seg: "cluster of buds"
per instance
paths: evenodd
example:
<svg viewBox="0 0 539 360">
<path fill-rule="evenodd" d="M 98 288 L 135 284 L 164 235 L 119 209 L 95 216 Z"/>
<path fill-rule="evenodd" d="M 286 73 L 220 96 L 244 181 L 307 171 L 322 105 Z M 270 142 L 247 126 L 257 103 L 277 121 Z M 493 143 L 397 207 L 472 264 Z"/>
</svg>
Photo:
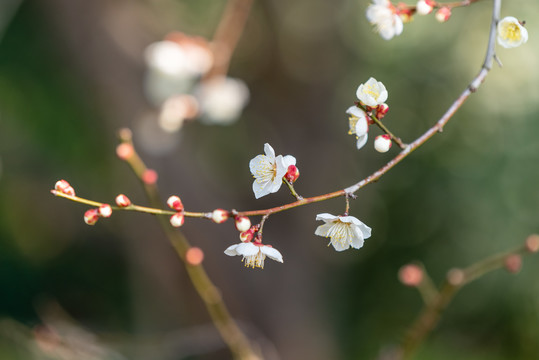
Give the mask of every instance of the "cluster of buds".
<svg viewBox="0 0 539 360">
<path fill-rule="evenodd" d="M 108 204 L 102 204 L 97 208 L 93 208 L 86 211 L 84 215 L 84 220 L 87 225 L 95 225 L 99 219 L 101 217 L 106 218 L 110 217 L 112 213 L 112 209 L 110 205 Z"/>
<path fill-rule="evenodd" d="M 60 180 L 56 182 L 55 187 L 55 191 L 69 196 L 75 196 L 75 192 L 73 187 L 65 180 Z"/>
<path fill-rule="evenodd" d="M 183 204 L 181 200 L 178 196 L 174 195 L 169 197 L 167 201 L 167 205 L 172 209 L 176 211 L 176 213 L 170 217 L 170 222 L 173 227 L 181 227 L 184 223 L 185 218 L 184 213 L 184 208 Z"/>
</svg>

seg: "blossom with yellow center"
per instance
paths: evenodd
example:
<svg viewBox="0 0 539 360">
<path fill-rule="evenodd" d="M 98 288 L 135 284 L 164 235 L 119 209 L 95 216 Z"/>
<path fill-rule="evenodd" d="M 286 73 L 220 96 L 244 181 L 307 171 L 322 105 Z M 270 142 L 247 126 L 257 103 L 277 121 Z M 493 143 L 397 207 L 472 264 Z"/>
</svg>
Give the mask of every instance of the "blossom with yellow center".
<svg viewBox="0 0 539 360">
<path fill-rule="evenodd" d="M 371 228 L 366 225 L 358 219 L 352 216 L 335 216 L 328 213 L 324 213 L 316 215 L 316 220 L 321 220 L 325 222 L 323 225 L 318 226 L 315 232 L 315 235 L 326 237 L 331 239 L 329 244 L 333 245 L 336 251 L 344 251 L 350 247 L 358 249 L 362 247 L 365 239 L 369 238 L 371 235 Z"/>
<path fill-rule="evenodd" d="M 225 250 L 225 254 L 232 256 L 240 255 L 243 256 L 242 260 L 246 267 L 256 268 L 255 267 L 263 268 L 266 256 L 273 260 L 283 263 L 283 259 L 281 253 L 277 250 L 270 246 L 257 242 L 251 242 L 245 243 L 241 242 L 243 243 L 233 245 L 229 247 Z"/>
<path fill-rule="evenodd" d="M 366 11 L 366 17 L 371 24 L 375 26 L 375 31 L 381 35 L 383 39 L 388 40 L 401 34 L 403 30 L 403 22 L 401 18 L 397 13 L 397 9 L 393 6 L 389 0 L 373 0 L 373 3 L 369 5 Z"/>
<path fill-rule="evenodd" d="M 348 134 L 352 135 L 355 134 L 357 138 L 357 148 L 359 149 L 363 147 L 367 141 L 368 137 L 368 125 L 367 114 L 361 109 L 356 106 L 352 106 L 345 111 L 349 116 L 349 130 Z"/>
<path fill-rule="evenodd" d="M 497 39 L 499 44 L 505 48 L 512 48 L 517 47 L 527 42 L 528 38 L 528 33 L 525 27 L 514 17 L 508 16 L 499 21 L 497 27 Z"/>
<path fill-rule="evenodd" d="M 375 107 L 382 104 L 386 101 L 388 97 L 388 93 L 383 83 L 379 82 L 375 79 L 371 77 L 367 82 L 359 86 L 356 92 L 357 97 L 365 106 Z"/>
<path fill-rule="evenodd" d="M 296 165 L 296 160 L 293 156 L 289 155 L 284 156 L 280 155 L 276 156 L 273 148 L 267 143 L 264 146 L 265 155 L 258 155 L 249 162 L 250 170 L 255 179 L 252 186 L 254 194 L 257 199 L 268 194 L 277 192 L 281 186 L 283 179 L 287 172 L 290 165 Z"/>
</svg>

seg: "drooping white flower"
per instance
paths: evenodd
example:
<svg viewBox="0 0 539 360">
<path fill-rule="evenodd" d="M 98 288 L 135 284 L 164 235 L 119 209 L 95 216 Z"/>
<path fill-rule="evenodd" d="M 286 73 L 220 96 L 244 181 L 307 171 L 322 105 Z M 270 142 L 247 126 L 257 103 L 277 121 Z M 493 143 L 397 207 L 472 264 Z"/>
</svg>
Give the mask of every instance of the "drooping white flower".
<svg viewBox="0 0 539 360">
<path fill-rule="evenodd" d="M 383 83 L 378 81 L 372 77 L 365 83 L 360 85 L 357 90 L 356 93 L 357 98 L 364 104 L 368 106 L 375 107 L 382 104 L 386 101 L 388 97 L 388 93 Z"/>
<path fill-rule="evenodd" d="M 348 134 L 355 134 L 357 138 L 357 148 L 360 149 L 364 146 L 367 141 L 368 137 L 368 115 L 361 109 L 356 106 L 352 106 L 345 111 L 349 116 L 349 130 Z"/>
<path fill-rule="evenodd" d="M 240 116 L 249 99 L 249 92 L 248 88 L 242 80 L 226 77 L 217 77 L 201 83 L 199 88 L 194 92 L 199 102 L 202 116 L 200 121 L 210 124 L 214 124 L 227 125 L 232 123 L 237 120 Z"/>
<path fill-rule="evenodd" d="M 512 48 L 517 47 L 527 42 L 528 38 L 528 33 L 526 28 L 514 17 L 508 16 L 499 21 L 497 27 L 497 40 L 499 44 L 505 48 Z"/>
<path fill-rule="evenodd" d="M 250 161 L 249 166 L 251 172 L 255 179 L 252 186 L 254 194 L 257 199 L 261 197 L 278 191 L 282 184 L 282 179 L 287 172 L 289 165 L 296 165 L 296 160 L 293 156 L 289 155 L 284 156 L 280 155 L 276 156 L 273 148 L 267 143 L 264 146 L 265 155 L 258 155 Z"/>
<path fill-rule="evenodd" d="M 315 235 L 331 238 L 330 244 L 334 247 L 336 251 L 343 251 L 351 247 L 358 249 L 362 247 L 365 239 L 369 238 L 371 235 L 371 228 L 353 216 L 335 216 L 328 213 L 324 213 L 316 215 L 316 220 L 321 220 L 326 222 L 315 230 Z"/>
<path fill-rule="evenodd" d="M 401 18 L 397 13 L 396 9 L 389 0 L 373 0 L 373 3 L 368 6 L 366 13 L 367 18 L 370 23 L 375 26 L 375 31 L 381 35 L 383 39 L 388 40 L 401 34 L 403 29 L 403 23 Z"/>
<path fill-rule="evenodd" d="M 253 242 L 243 243 L 236 244 L 229 247 L 225 250 L 225 254 L 230 256 L 234 256 L 238 255 L 243 256 L 242 261 L 244 261 L 245 266 L 253 268 L 257 267 L 262 268 L 264 267 L 264 261 L 266 256 L 273 260 L 283 263 L 283 259 L 281 253 L 277 250 L 269 245 L 265 245 L 261 243 Z"/>
</svg>

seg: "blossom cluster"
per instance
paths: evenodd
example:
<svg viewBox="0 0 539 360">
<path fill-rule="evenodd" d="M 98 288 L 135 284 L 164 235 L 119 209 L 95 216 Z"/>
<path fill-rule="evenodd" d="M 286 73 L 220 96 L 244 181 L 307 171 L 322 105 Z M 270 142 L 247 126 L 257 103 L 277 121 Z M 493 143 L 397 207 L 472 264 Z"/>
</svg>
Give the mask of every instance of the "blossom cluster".
<svg viewBox="0 0 539 360">
<path fill-rule="evenodd" d="M 208 124 L 229 124 L 238 119 L 249 98 L 249 91 L 244 82 L 238 79 L 218 75 L 209 77 L 209 73 L 214 65 L 214 55 L 211 44 L 205 39 L 201 37 L 189 36 L 178 32 L 174 32 L 167 35 L 164 40 L 150 44 L 145 51 L 146 69 L 145 88 L 147 97 L 152 104 L 160 109 L 158 120 L 160 127 L 167 132 L 175 132 L 181 129 L 185 121 L 197 118 L 202 122 Z"/>
</svg>

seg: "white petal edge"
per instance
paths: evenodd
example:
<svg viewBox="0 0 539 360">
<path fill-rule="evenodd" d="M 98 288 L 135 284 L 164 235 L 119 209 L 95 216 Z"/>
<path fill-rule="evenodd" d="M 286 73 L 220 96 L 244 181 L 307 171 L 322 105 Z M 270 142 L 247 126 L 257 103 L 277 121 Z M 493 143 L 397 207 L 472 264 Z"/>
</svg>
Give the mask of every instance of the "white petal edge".
<svg viewBox="0 0 539 360">
<path fill-rule="evenodd" d="M 272 161 L 275 157 L 275 152 L 274 150 L 269 143 L 265 143 L 264 145 L 264 149 L 266 156 L 268 156 Z"/>
<path fill-rule="evenodd" d="M 267 246 L 263 246 L 259 248 L 261 252 L 266 255 L 270 258 L 276 261 L 283 263 L 283 259 L 282 255 L 279 251 L 274 248 Z"/>
<path fill-rule="evenodd" d="M 328 222 L 331 221 L 333 221 L 339 218 L 338 216 L 335 216 L 331 214 L 327 213 L 316 214 L 316 220 L 320 220 Z"/>
</svg>

